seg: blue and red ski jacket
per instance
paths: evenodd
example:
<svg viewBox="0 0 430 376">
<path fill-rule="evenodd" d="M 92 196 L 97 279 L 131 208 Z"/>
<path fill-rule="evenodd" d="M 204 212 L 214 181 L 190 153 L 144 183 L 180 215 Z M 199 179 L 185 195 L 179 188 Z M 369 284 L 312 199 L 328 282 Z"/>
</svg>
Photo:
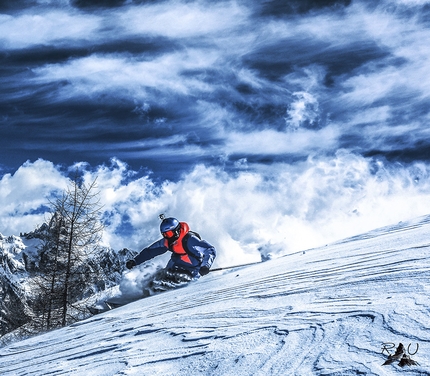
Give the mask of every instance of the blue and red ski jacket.
<svg viewBox="0 0 430 376">
<path fill-rule="evenodd" d="M 179 238 L 175 242 L 170 242 L 166 239 L 161 239 L 142 250 L 134 259 L 137 265 L 141 264 L 168 251 L 172 252 L 171 258 L 165 269 L 173 270 L 177 269 L 189 272 L 193 277 L 197 276 L 201 267 L 205 267 L 210 268 L 216 256 L 216 251 L 214 247 L 206 241 L 199 238 L 198 234 L 190 231 L 188 224 L 180 221 L 181 229 Z"/>
</svg>

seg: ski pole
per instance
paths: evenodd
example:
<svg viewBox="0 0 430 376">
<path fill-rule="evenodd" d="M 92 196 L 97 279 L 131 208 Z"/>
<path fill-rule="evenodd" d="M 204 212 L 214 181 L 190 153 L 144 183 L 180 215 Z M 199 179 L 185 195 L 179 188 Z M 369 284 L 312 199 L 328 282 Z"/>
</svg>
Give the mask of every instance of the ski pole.
<svg viewBox="0 0 430 376">
<path fill-rule="evenodd" d="M 243 264 L 231 266 L 215 268 L 214 269 L 210 269 L 209 272 L 213 272 L 217 271 L 231 269 L 246 266 L 257 264 L 261 263 L 261 261 L 257 261 L 259 262 L 255 262 Z"/>
</svg>

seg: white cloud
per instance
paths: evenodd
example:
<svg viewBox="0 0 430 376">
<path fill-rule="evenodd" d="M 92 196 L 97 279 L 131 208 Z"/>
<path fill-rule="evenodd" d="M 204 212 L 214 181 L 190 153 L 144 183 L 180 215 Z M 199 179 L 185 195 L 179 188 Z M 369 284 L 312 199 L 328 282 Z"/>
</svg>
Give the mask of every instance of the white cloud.
<svg viewBox="0 0 430 376">
<path fill-rule="evenodd" d="M 190 49 L 185 51 L 168 53 L 152 60 L 142 61 L 117 55 L 93 55 L 83 58 L 72 60 L 63 64 L 50 64 L 33 70 L 37 76 L 36 81 L 47 82 L 67 80 L 70 84 L 63 88 L 61 92 L 64 97 L 83 96 L 96 96 L 107 92 L 118 97 L 131 97 L 138 101 L 147 99 L 147 89 L 150 88 L 159 91 L 188 95 L 195 91 L 204 92 L 213 91 L 212 87 L 192 77 L 184 78 L 182 74 L 183 70 L 202 69 L 211 68 L 217 57 L 208 50 L 206 54 Z"/>
<path fill-rule="evenodd" d="M 58 10 L 40 14 L 24 13 L 16 16 L 4 15 L 0 15 L 0 45 L 12 49 L 25 48 L 33 45 L 44 44 L 48 44 L 66 39 L 87 39 L 96 31 L 99 26 L 100 18 L 96 16 L 73 13 Z"/>
<path fill-rule="evenodd" d="M 360 113 L 354 114 L 348 122 L 348 124 L 353 125 L 369 123 L 377 123 L 380 128 L 385 128 L 382 126 L 386 120 L 390 118 L 390 110 L 391 110 L 389 106 L 379 106 L 379 107 L 364 109 Z"/>
<path fill-rule="evenodd" d="M 239 27 L 246 19 L 249 14 L 247 9 L 238 5 L 234 2 L 208 3 L 201 3 L 197 2 L 185 3 L 171 1 L 158 4 L 131 8 L 127 11 L 120 14 L 115 14 L 120 24 L 131 34 L 141 33 L 178 38 L 187 38 L 217 33 L 228 32 Z"/>
<path fill-rule="evenodd" d="M 250 12 L 247 7 L 243 7 L 234 2 L 212 3 L 171 1 L 141 5 L 133 5 L 110 9 L 102 9 L 95 13 L 84 13 L 68 5 L 66 0 L 59 1 L 41 0 L 42 7 L 32 7 L 12 15 L 0 14 L 0 46 L 10 49 L 24 48 L 42 44 L 60 46 L 72 42 L 79 43 L 84 40 L 91 43 L 101 43 L 110 41 L 135 39 L 144 36 L 145 38 L 164 37 L 177 40 L 185 38 L 181 43 L 183 47 L 187 46 L 191 49 L 198 47 L 203 49 L 200 59 L 209 53 L 211 49 L 216 48 L 222 54 L 229 48 L 229 54 L 236 53 L 231 47 L 238 47 L 237 38 L 249 40 L 247 35 L 252 33 L 243 33 L 244 28 L 248 29 Z M 178 56 L 176 63 L 181 62 L 183 56 Z M 243 47 L 248 43 L 243 43 Z"/>
<path fill-rule="evenodd" d="M 293 93 L 293 95 L 296 99 L 291 103 L 287 112 L 286 123 L 288 128 L 294 130 L 298 130 L 305 122 L 312 126 L 317 122 L 319 115 L 319 108 L 317 99 L 311 94 L 303 91 Z"/>
<path fill-rule="evenodd" d="M 53 163 L 39 159 L 33 163 L 29 162 L 24 163 L 14 174 L 7 174 L 3 175 L 0 181 L 0 232 L 4 234 L 12 234 L 17 235 L 21 232 L 28 232 L 33 230 L 37 224 L 41 225 L 45 219 L 43 212 L 39 212 L 41 208 L 47 204 L 49 199 L 53 193 L 66 187 L 67 180 Z"/>
<path fill-rule="evenodd" d="M 260 131 L 251 131 L 246 133 L 232 132 L 226 138 L 226 143 L 225 150 L 227 154 L 262 155 L 294 154 L 303 152 L 306 155 L 319 151 L 333 148 L 337 144 L 337 140 L 339 136 L 339 130 L 334 126 L 328 126 L 322 129 L 316 130 L 299 129 L 294 132 L 281 132 L 269 129 Z"/>
</svg>

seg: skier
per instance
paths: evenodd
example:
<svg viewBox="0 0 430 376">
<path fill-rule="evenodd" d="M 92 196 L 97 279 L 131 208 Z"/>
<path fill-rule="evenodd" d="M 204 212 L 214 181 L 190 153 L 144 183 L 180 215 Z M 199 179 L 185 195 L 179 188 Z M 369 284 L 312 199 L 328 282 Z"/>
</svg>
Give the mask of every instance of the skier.
<svg viewBox="0 0 430 376">
<path fill-rule="evenodd" d="M 196 279 L 209 273 L 209 270 L 216 256 L 215 248 L 206 241 L 201 239 L 199 234 L 189 230 L 188 224 L 184 222 L 180 222 L 174 217 L 165 218 L 164 215 L 160 215 L 161 222 L 160 229 L 163 238 L 145 248 L 133 259 L 126 261 L 126 267 L 130 269 L 168 251 L 172 252 L 171 258 L 168 263 L 161 278 L 166 279 L 175 283 L 187 282 L 193 279 Z"/>
</svg>

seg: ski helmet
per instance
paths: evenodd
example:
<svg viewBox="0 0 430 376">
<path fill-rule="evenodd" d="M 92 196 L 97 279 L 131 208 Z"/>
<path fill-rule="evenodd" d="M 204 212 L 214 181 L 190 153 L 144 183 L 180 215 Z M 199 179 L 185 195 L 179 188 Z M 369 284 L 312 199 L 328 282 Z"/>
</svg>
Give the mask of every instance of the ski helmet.
<svg viewBox="0 0 430 376">
<path fill-rule="evenodd" d="M 173 238 L 177 238 L 179 237 L 180 229 L 180 223 L 176 218 L 170 217 L 168 218 L 164 218 L 161 223 L 160 226 L 160 231 L 165 238 L 169 239 Z"/>
</svg>

